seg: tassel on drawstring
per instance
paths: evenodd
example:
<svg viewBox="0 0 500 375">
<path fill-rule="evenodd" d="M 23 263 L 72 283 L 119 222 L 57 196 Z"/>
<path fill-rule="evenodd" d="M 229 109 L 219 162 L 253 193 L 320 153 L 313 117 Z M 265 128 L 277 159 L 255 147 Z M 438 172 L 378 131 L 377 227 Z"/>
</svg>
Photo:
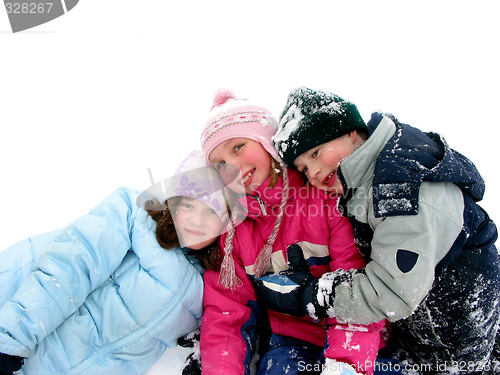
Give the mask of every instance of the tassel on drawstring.
<svg viewBox="0 0 500 375">
<path fill-rule="evenodd" d="M 233 247 L 233 241 L 236 231 L 236 222 L 238 215 L 237 209 L 235 207 L 231 215 L 230 226 L 228 231 L 228 235 L 225 240 L 224 249 L 225 253 L 220 269 L 218 284 L 222 285 L 225 288 L 234 291 L 236 287 L 242 286 L 242 281 L 237 277 L 235 269 L 234 260 L 232 255 Z"/>
<path fill-rule="evenodd" d="M 287 168 L 283 164 L 282 168 L 283 172 L 283 190 L 278 215 L 272 232 L 266 244 L 262 249 L 259 254 L 254 265 L 253 271 L 256 278 L 261 277 L 266 271 L 271 258 L 272 251 L 284 214 L 284 207 L 288 201 L 289 191 L 289 181 Z M 232 255 L 233 247 L 233 241 L 236 231 L 236 223 L 237 213 L 235 209 L 231 217 L 230 226 L 225 242 L 224 247 L 225 254 L 221 265 L 218 283 L 224 287 L 233 290 L 242 285 L 242 280 L 236 276 L 234 260 Z"/>
<path fill-rule="evenodd" d="M 263 248 L 259 254 L 254 265 L 253 271 L 256 278 L 262 277 L 266 271 L 271 258 L 272 250 L 275 241 L 284 215 L 284 207 L 288 201 L 289 191 L 289 183 L 287 167 L 283 165 L 282 167 L 283 173 L 283 190 L 278 215 L 272 232 L 269 238 L 267 244 Z"/>
</svg>

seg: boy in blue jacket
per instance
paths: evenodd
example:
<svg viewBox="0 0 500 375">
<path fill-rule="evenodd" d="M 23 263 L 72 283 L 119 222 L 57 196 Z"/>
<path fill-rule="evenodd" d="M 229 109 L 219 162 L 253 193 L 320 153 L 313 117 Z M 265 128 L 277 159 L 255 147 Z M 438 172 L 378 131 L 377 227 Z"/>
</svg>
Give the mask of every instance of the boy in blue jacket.
<svg viewBox="0 0 500 375">
<path fill-rule="evenodd" d="M 278 153 L 287 165 L 305 173 L 310 183 L 329 194 L 341 194 L 339 206 L 341 212 L 351 220 L 358 246 L 367 261 L 366 269 L 339 271 L 314 278 L 301 269 L 262 278 L 255 283 L 260 297 L 267 300 L 272 309 L 297 315 L 297 310 L 289 310 L 287 306 L 300 306 L 298 310 L 314 318 L 335 317 L 342 321 L 365 324 L 386 318 L 393 322 L 393 332 L 388 347 L 395 349 L 385 355 L 417 365 L 421 373 L 464 371 L 468 373 L 499 369 L 493 355 L 499 322 L 500 278 L 499 256 L 495 244 L 497 237 L 496 226 L 477 202 L 482 199 L 485 185 L 474 165 L 459 153 L 449 148 L 442 137 L 434 133 L 425 133 L 401 122 L 389 115 L 374 113 L 366 126 L 355 105 L 333 94 L 301 87 L 291 92 L 281 118 L 279 129 L 273 139 Z M 292 292 L 280 292 L 280 286 L 297 284 Z"/>
</svg>

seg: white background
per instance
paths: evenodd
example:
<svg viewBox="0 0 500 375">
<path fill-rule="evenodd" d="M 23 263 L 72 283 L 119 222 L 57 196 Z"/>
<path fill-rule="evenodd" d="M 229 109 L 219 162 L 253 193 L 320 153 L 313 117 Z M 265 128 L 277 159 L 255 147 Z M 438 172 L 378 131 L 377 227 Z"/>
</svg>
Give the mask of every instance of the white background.
<svg viewBox="0 0 500 375">
<path fill-rule="evenodd" d="M 261 102 L 279 117 L 289 90 L 300 85 L 333 92 L 356 103 L 366 121 L 374 110 L 390 111 L 401 120 L 424 130 L 443 133 L 450 145 L 470 158 L 486 180 L 487 188 L 483 206 L 494 220 L 500 220 L 498 161 L 500 63 L 498 10 L 497 1 L 329 1 L 257 0 L 248 1 L 82 0 L 73 10 L 56 20 L 24 32 L 12 34 L 6 12 L 0 11 L 0 250 L 25 237 L 63 226 L 88 210 L 119 186 L 146 188 L 150 185 L 147 168 L 151 168 L 156 181 L 168 177 L 191 149 L 197 148 L 200 131 L 210 108 L 213 92 L 220 87 L 230 88 L 239 96 Z M 175 350 L 168 352 L 149 373 L 179 373 L 179 368 L 171 365 L 169 354 Z"/>
<path fill-rule="evenodd" d="M 0 250 L 22 238 L 63 226 L 88 210 L 119 186 L 146 188 L 150 185 L 147 168 L 151 168 L 156 181 L 169 176 L 191 149 L 197 148 L 200 130 L 211 107 L 212 95 L 218 87 L 228 87 L 239 96 L 261 102 L 278 117 L 290 90 L 299 85 L 333 92 L 356 103 L 366 121 L 374 109 L 391 112 L 402 121 L 423 129 L 442 133 L 450 145 L 470 158 L 485 178 L 487 189 L 482 205 L 494 220 L 500 220 L 500 205 L 496 196 L 499 187 L 498 158 L 500 64 L 498 8 L 497 1 L 280 1 L 178 1 L 82 0 L 73 10 L 56 20 L 24 32 L 12 34 L 6 12 L 0 7 Z"/>
</svg>

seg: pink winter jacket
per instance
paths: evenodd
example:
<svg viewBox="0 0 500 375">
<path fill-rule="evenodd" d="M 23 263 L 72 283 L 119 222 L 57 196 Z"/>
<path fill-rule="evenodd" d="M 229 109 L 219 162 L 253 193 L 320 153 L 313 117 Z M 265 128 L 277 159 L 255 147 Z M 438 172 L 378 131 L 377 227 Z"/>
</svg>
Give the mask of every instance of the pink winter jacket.
<svg viewBox="0 0 500 375">
<path fill-rule="evenodd" d="M 201 349 L 203 374 L 249 374 L 249 365 L 254 349 L 255 334 L 254 330 L 259 314 L 252 282 L 254 278 L 253 265 L 273 229 L 281 200 L 282 182 L 281 178 L 273 189 L 268 189 L 269 179 L 250 196 L 246 196 L 249 212 L 248 218 L 236 228 L 233 253 L 236 274 L 242 281 L 242 285 L 236 288 L 234 292 L 218 284 L 219 273 L 215 271 L 205 271 L 204 305 L 205 310 L 201 327 Z M 286 251 L 289 245 L 297 243 L 301 246 L 312 273 L 315 277 L 339 268 L 348 269 L 365 268 L 365 263 L 354 242 L 352 228 L 348 219 L 341 216 L 336 207 L 337 201 L 309 185 L 305 185 L 302 174 L 289 169 L 290 194 L 281 226 L 276 239 L 267 272 L 278 272 L 288 268 Z M 267 312 L 271 328 L 274 333 L 300 339 L 325 348 L 325 357 L 356 365 L 361 372 L 366 361 L 375 361 L 378 350 L 383 344 L 381 338 L 384 321 L 367 325 L 340 324 L 336 319 L 322 320 L 315 322 L 309 317 L 295 317 L 268 310 Z M 220 241 L 222 247 L 226 238 L 224 234 Z M 367 366 L 368 374 L 373 367 Z"/>
</svg>

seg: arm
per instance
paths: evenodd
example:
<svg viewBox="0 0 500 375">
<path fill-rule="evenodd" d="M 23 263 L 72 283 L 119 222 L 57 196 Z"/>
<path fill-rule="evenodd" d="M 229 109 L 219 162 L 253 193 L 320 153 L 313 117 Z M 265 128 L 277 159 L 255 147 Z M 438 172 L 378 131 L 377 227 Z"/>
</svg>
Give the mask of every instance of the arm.
<svg viewBox="0 0 500 375">
<path fill-rule="evenodd" d="M 135 195 L 128 189 L 118 189 L 88 213 L 69 225 L 54 242 L 50 243 L 45 251 L 37 258 L 32 271 L 11 299 L 0 308 L 0 352 L 23 357 L 29 357 L 29 351 L 55 329 L 83 303 L 88 294 L 108 278 L 121 262 L 130 247 L 130 220 L 136 213 L 138 209 L 135 205 Z"/>
<path fill-rule="evenodd" d="M 262 278 L 256 282 L 257 292 L 261 298 L 277 301 L 285 300 L 286 304 L 280 303 L 277 311 L 285 312 L 292 299 L 299 305 L 304 306 L 303 312 L 314 318 L 321 317 L 336 317 L 342 321 L 360 324 L 367 324 L 384 319 L 395 321 L 410 316 L 433 286 L 435 269 L 446 255 L 448 263 L 452 261 L 451 254 L 457 256 L 462 245 L 461 240 L 466 240 L 466 235 L 459 237 L 463 228 L 463 216 L 464 202 L 462 192 L 452 183 L 423 183 L 420 190 L 419 209 L 418 215 L 390 217 L 376 220 L 371 214 L 374 231 L 371 259 L 365 269 L 339 270 L 325 274 L 319 279 L 315 278 L 304 284 L 298 284 L 292 291 L 289 287 L 284 295 L 281 287 L 286 279 L 297 278 L 293 275 L 280 273 Z M 294 310 L 288 313 L 300 316 Z"/>
<path fill-rule="evenodd" d="M 335 291 L 332 312 L 339 318 L 360 323 L 369 323 L 385 318 L 394 321 L 410 316 L 433 286 L 436 266 L 447 254 L 453 246 L 463 227 L 463 211 L 464 203 L 461 191 L 455 186 L 449 183 L 423 183 L 421 187 L 418 215 L 388 217 L 378 222 L 374 219 L 374 232 L 371 259 L 364 272 L 355 272 L 331 277 Z"/>
<path fill-rule="evenodd" d="M 205 310 L 201 327 L 201 350 L 203 374 L 249 374 L 249 364 L 254 346 L 254 330 L 256 323 L 256 316 L 251 306 L 255 304 L 256 299 L 251 281 L 246 274 L 239 260 L 235 258 L 235 272 L 242 282 L 241 286 L 236 287 L 234 293 L 218 284 L 219 272 L 211 271 L 206 271 L 204 278 L 205 283 L 204 302 Z M 235 249 L 238 247 L 235 239 Z M 220 238 L 222 244 L 224 239 Z"/>
<path fill-rule="evenodd" d="M 341 215 L 337 208 L 337 199 L 328 199 L 328 204 L 326 208 L 328 209 L 328 220 L 330 235 L 329 246 L 329 250 L 331 258 L 330 266 L 330 270 L 333 271 L 340 269 L 348 270 L 353 269 L 364 268 L 366 264 L 354 241 L 353 229 L 349 220 Z"/>
<path fill-rule="evenodd" d="M 337 362 L 346 363 L 354 367 L 358 373 L 369 373 L 373 372 L 373 365 L 377 356 L 378 351 L 380 344 L 380 336 L 385 324 L 385 319 L 368 325 L 341 323 L 335 318 L 328 318 L 329 327 L 327 334 L 327 342 L 324 352 L 325 357 Z M 329 218 L 330 230 L 330 254 L 332 260 L 330 264 L 331 271 L 342 270 L 347 270 L 364 268 L 366 264 L 355 244 L 352 227 L 348 219 L 344 217 L 340 216 L 336 208 L 336 200 L 329 200 L 333 206 L 330 209 L 333 214 Z M 371 362 L 371 365 L 365 366 L 365 362 Z"/>
</svg>

